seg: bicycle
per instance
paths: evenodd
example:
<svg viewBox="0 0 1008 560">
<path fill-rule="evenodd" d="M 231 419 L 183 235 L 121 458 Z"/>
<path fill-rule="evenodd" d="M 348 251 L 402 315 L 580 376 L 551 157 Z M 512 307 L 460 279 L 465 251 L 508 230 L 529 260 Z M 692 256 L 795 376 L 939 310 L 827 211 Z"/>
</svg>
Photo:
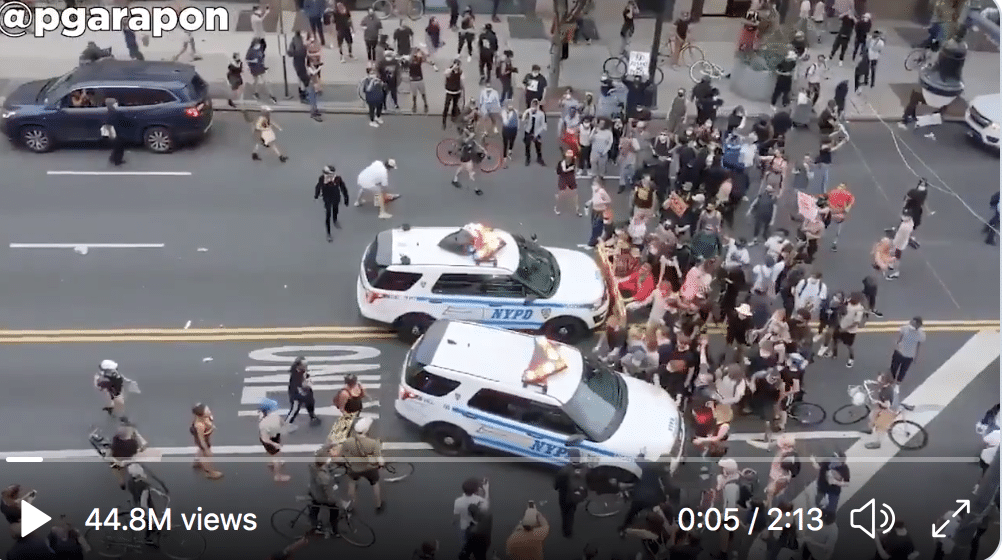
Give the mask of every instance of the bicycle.
<svg viewBox="0 0 1008 560">
<path fill-rule="evenodd" d="M 696 62 L 702 60 L 706 60 L 705 54 L 701 48 L 686 40 L 678 51 L 678 62 L 672 62 L 672 55 L 659 52 L 658 57 L 659 64 L 663 64 L 667 63 L 674 68 L 683 67 L 689 68 Z M 670 39 L 666 44 L 669 48 L 669 53 L 675 52 L 675 45 L 674 40 Z"/>
<path fill-rule="evenodd" d="M 897 410 L 885 409 L 878 414 L 886 416 L 880 419 L 875 419 L 877 424 L 889 423 L 885 430 L 891 441 L 899 448 L 905 450 L 919 450 L 927 445 L 929 437 L 925 429 L 919 423 L 903 418 L 903 414 L 910 409 L 901 403 Z M 872 395 L 877 393 L 879 382 L 871 380 L 866 380 L 860 385 L 849 386 L 848 393 L 852 402 L 838 409 L 833 416 L 835 423 L 842 425 L 850 425 L 865 419 L 870 415 L 872 407 L 879 403 Z"/>
<path fill-rule="evenodd" d="M 109 526 L 103 531 L 91 526 L 84 534 L 84 538 L 97 555 L 107 558 L 122 558 L 128 555 L 140 555 L 152 548 L 157 550 L 172 560 L 197 560 L 205 553 L 207 544 L 201 533 L 177 530 L 165 531 L 152 531 L 152 540 L 148 541 L 143 531 L 123 531 L 121 526 L 130 523 L 132 507 L 116 510 L 116 522 L 120 523 L 120 527 Z M 162 514 L 167 510 L 170 500 L 169 495 L 151 487 L 151 499 L 163 500 L 163 504 L 159 504 L 153 509 Z M 103 524 L 105 520 L 95 520 Z"/>
<path fill-rule="evenodd" d="M 783 404 L 782 408 L 788 417 L 795 420 L 803 425 L 810 426 L 820 425 L 826 419 L 826 413 L 824 408 L 817 404 L 805 401 L 802 399 L 798 398 L 797 394 L 790 394 L 786 399 Z"/>
<path fill-rule="evenodd" d="M 371 6 L 380 19 L 384 20 L 388 19 L 394 15 L 398 18 L 405 16 L 412 21 L 418 21 L 423 17 L 425 12 L 422 0 L 376 0 Z M 396 6 L 399 1 L 408 2 L 408 7 L 405 13 L 400 13 Z"/>
<path fill-rule="evenodd" d="M 932 51 L 928 48 L 922 48 L 918 47 L 911 50 L 905 60 L 904 64 L 906 71 L 919 71 L 933 64 L 932 55 Z"/>
<path fill-rule="evenodd" d="M 402 481 L 412 475 L 415 469 L 414 464 L 407 462 L 394 462 L 387 462 L 382 466 L 378 468 L 381 481 L 387 483 L 393 483 Z M 347 464 L 336 464 L 332 466 L 332 472 L 334 477 L 338 478 L 347 474 Z"/>
<path fill-rule="evenodd" d="M 452 167 L 456 167 L 461 165 L 461 146 L 458 138 L 445 138 L 437 145 L 436 150 L 437 158 L 442 165 Z M 483 156 L 478 165 L 480 170 L 484 173 L 492 173 L 498 170 L 502 166 L 503 160 L 503 146 L 494 141 L 483 143 Z"/>
<path fill-rule="evenodd" d="M 589 515 L 598 518 L 606 518 L 614 516 L 623 511 L 625 506 L 631 502 L 630 491 L 634 484 L 620 483 L 611 480 L 609 485 L 614 491 L 612 492 L 594 493 L 585 500 L 585 508 Z"/>
<path fill-rule="evenodd" d="M 604 61 L 603 66 L 603 74 L 610 79 L 614 79 L 621 80 L 627 76 L 628 66 L 625 58 L 621 56 L 612 56 Z M 653 85 L 658 86 L 664 81 L 664 73 L 659 62 L 655 67 L 655 72 Z"/>
<path fill-rule="evenodd" d="M 705 77 L 709 77 L 712 81 L 730 77 L 730 73 L 725 71 L 721 66 L 706 60 L 701 60 L 695 62 L 690 68 L 690 77 L 693 82 L 699 84 Z"/>
<path fill-rule="evenodd" d="M 94 427 L 89 434 L 88 439 L 90 444 L 96 451 L 101 458 L 109 462 L 111 468 L 116 468 L 120 462 L 110 457 L 111 447 L 111 440 L 104 435 L 99 428 Z M 165 497 L 169 496 L 169 491 L 166 484 L 158 477 L 154 473 L 146 463 L 142 462 L 134 462 L 143 469 L 152 492 Z M 121 423 L 126 426 L 135 427 L 126 420 Z M 126 465 L 124 462 L 121 467 L 125 469 Z M 145 450 L 141 448 L 141 453 Z"/>
<path fill-rule="evenodd" d="M 356 547 L 365 548 L 369 547 L 376 542 L 376 536 L 374 530 L 364 522 L 359 520 L 349 508 L 350 502 L 343 502 L 340 507 L 319 505 L 330 510 L 330 515 L 337 514 L 336 533 L 332 534 L 331 523 L 324 526 L 323 535 L 339 538 Z M 312 523 L 309 513 L 309 508 L 314 504 L 310 496 L 299 496 L 295 499 L 299 502 L 306 502 L 304 506 L 299 509 L 289 508 L 282 508 L 275 511 L 271 517 L 271 525 L 276 532 L 283 537 L 293 540 L 297 540 L 316 532 L 316 526 Z"/>
</svg>

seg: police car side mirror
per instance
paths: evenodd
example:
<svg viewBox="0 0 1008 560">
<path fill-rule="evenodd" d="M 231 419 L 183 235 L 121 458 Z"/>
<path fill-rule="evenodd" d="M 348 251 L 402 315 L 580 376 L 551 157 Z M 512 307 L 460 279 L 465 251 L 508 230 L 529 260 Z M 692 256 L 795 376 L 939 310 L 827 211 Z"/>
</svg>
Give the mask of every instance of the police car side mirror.
<svg viewBox="0 0 1008 560">
<path fill-rule="evenodd" d="M 566 445 L 569 447 L 578 445 L 583 442 L 586 438 L 582 435 L 575 435 L 569 437 L 566 441 Z"/>
</svg>

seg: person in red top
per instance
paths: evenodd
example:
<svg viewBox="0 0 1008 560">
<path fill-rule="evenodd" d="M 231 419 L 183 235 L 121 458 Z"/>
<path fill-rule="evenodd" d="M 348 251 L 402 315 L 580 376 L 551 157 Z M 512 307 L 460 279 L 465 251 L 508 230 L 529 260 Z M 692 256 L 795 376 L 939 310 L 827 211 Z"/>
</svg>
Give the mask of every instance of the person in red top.
<svg viewBox="0 0 1008 560">
<path fill-rule="evenodd" d="M 831 248 L 832 251 L 837 251 L 838 243 L 844 222 L 855 202 L 855 198 L 852 193 L 848 190 L 845 184 L 840 184 L 827 194 L 827 199 L 830 210 L 831 217 L 831 221 L 837 224 L 836 234 L 833 240 Z"/>
<path fill-rule="evenodd" d="M 655 280 L 649 263 L 643 262 L 628 276 L 620 279 L 618 286 L 621 292 L 625 294 L 630 294 L 627 299 L 632 301 L 643 302 L 649 297 L 656 287 Z"/>
</svg>

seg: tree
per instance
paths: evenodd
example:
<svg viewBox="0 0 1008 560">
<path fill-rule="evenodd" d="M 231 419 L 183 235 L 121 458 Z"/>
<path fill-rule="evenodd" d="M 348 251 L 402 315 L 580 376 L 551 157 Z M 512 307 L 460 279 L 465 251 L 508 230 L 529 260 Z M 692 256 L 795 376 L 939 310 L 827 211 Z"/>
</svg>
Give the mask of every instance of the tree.
<svg viewBox="0 0 1008 560">
<path fill-rule="evenodd" d="M 562 47 L 566 38 L 571 35 L 576 27 L 576 21 L 586 12 L 591 0 L 553 0 L 554 13 L 551 42 L 551 56 L 549 80 L 549 87 L 559 87 Z"/>
</svg>

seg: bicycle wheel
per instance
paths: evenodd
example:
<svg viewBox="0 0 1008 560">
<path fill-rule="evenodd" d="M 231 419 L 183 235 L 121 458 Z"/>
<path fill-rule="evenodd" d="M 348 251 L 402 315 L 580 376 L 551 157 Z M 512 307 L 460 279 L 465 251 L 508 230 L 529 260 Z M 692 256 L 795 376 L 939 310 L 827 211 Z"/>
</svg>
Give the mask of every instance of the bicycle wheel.
<svg viewBox="0 0 1008 560">
<path fill-rule="evenodd" d="M 611 57 L 604 61 L 603 68 L 603 73 L 608 77 L 614 79 L 622 79 L 626 74 L 627 68 L 626 63 L 621 57 Z"/>
<path fill-rule="evenodd" d="M 656 86 L 660 85 L 664 79 L 664 72 L 659 66 L 655 66 L 655 71 L 653 85 Z"/>
<path fill-rule="evenodd" d="M 869 407 L 862 405 L 847 404 L 837 410 L 833 415 L 834 422 L 840 425 L 849 425 L 854 424 L 863 420 L 869 415 Z"/>
<path fill-rule="evenodd" d="M 804 425 L 817 425 L 825 421 L 826 413 L 823 407 L 813 403 L 802 401 L 797 401 L 792 404 L 788 411 L 788 415 Z"/>
<path fill-rule="evenodd" d="M 379 470 L 382 482 L 393 483 L 403 480 L 413 474 L 414 470 L 414 464 L 407 462 L 387 462 L 384 468 Z"/>
<path fill-rule="evenodd" d="M 705 56 L 703 52 L 699 47 L 692 45 L 687 45 L 681 49 L 679 55 L 679 65 L 682 66 L 691 67 L 696 62 L 700 60 L 705 60 Z"/>
<path fill-rule="evenodd" d="M 159 538 L 159 551 L 172 560 L 196 560 L 200 558 L 206 550 L 206 539 L 198 532 L 194 532 L 173 530 L 163 532 Z"/>
<path fill-rule="evenodd" d="M 125 534 L 116 533 L 110 528 L 103 530 L 96 531 L 92 528 L 86 531 L 84 536 L 93 551 L 101 557 L 110 558 L 121 558 L 126 555 L 128 548 L 129 540 L 132 536 L 132 532 L 125 532 Z"/>
<path fill-rule="evenodd" d="M 924 428 L 918 423 L 908 420 L 899 419 L 892 423 L 888 431 L 888 435 L 895 445 L 904 450 L 919 450 L 926 446 L 928 442 L 928 435 Z"/>
<path fill-rule="evenodd" d="M 419 0 L 411 0 L 408 7 L 407 16 L 411 21 L 417 21 L 424 16 L 424 4 Z"/>
<path fill-rule="evenodd" d="M 307 513 L 306 509 L 297 510 L 292 508 L 283 508 L 274 512 L 271 517 L 271 524 L 274 530 L 283 537 L 293 540 L 300 539 L 313 529 L 312 523 Z"/>
<path fill-rule="evenodd" d="M 393 15 L 394 11 L 394 6 L 392 0 L 376 0 L 371 6 L 380 19 L 387 19 Z"/>
<path fill-rule="evenodd" d="M 436 149 L 437 157 L 441 164 L 447 166 L 454 167 L 461 164 L 459 148 L 457 140 L 453 138 L 446 138 L 439 143 Z"/>
<path fill-rule="evenodd" d="M 689 71 L 690 77 L 693 82 L 698 84 L 702 81 L 704 77 L 711 76 L 713 72 L 712 64 L 705 60 L 701 60 L 692 64 Z"/>
<path fill-rule="evenodd" d="M 363 548 L 371 546 L 377 540 L 373 529 L 354 515 L 345 513 L 341 515 L 337 525 L 337 529 L 339 536 L 351 545 Z"/>
<path fill-rule="evenodd" d="M 495 143 L 486 143 L 485 148 L 486 152 L 484 157 L 481 161 L 479 165 L 480 170 L 484 173 L 492 173 L 498 170 L 501 166 L 503 158 L 502 155 L 502 148 L 497 146 Z"/>
<path fill-rule="evenodd" d="M 927 55 L 925 51 L 920 49 L 916 49 L 911 51 L 905 60 L 905 67 L 907 71 L 913 71 L 920 70 L 924 65 L 927 58 Z"/>
<path fill-rule="evenodd" d="M 623 492 L 612 494 L 596 494 L 589 497 L 586 501 L 586 509 L 590 516 L 600 518 L 605 518 L 615 516 L 623 510 L 626 503 L 626 497 Z"/>
</svg>

